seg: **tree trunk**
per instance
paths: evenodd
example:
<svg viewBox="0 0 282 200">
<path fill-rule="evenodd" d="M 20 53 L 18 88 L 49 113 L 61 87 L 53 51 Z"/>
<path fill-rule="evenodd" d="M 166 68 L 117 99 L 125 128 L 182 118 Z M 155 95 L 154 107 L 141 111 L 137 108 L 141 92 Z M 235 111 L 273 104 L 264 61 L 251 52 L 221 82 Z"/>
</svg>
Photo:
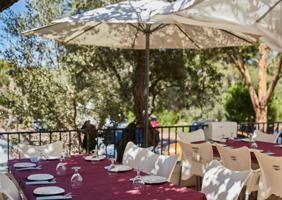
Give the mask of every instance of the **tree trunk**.
<svg viewBox="0 0 282 200">
<path fill-rule="evenodd" d="M 256 109 L 255 114 L 256 112 L 256 123 L 263 123 L 267 122 L 267 115 L 268 107 L 266 106 L 262 107 L 260 107 Z"/>
<path fill-rule="evenodd" d="M 145 79 L 145 65 L 144 61 L 145 51 L 141 50 L 139 50 L 135 52 L 136 65 L 134 69 L 135 69 L 134 73 L 133 74 L 133 93 L 134 109 L 134 113 L 137 119 L 137 122 L 139 126 L 144 127 L 144 110 L 145 106 L 144 97 L 144 91 L 145 83 L 144 85 Z"/>
<path fill-rule="evenodd" d="M 263 122 L 267 122 L 267 111 L 268 111 L 267 107 L 268 102 L 266 102 L 267 96 L 267 60 L 267 46 L 263 44 L 262 43 L 259 47 L 260 60 L 259 61 L 258 88 L 258 92 L 259 106 L 258 104 L 255 110 L 256 116 L 256 122 L 258 123 Z"/>
</svg>

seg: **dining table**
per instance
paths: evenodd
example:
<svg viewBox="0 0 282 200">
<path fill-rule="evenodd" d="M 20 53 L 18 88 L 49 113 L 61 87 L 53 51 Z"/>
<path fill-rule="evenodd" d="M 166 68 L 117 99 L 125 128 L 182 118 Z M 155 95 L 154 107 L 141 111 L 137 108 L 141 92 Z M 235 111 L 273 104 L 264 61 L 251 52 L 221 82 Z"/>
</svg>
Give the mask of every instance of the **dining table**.
<svg viewBox="0 0 282 200">
<path fill-rule="evenodd" d="M 136 171 L 132 170 L 125 172 L 110 172 L 104 168 L 111 163 L 108 159 L 93 162 L 87 161 L 83 155 L 77 155 L 69 158 L 64 161 L 66 164 L 66 170 L 64 174 L 57 175 L 56 167 L 60 160 L 44 160 L 39 163 L 40 167 L 39 169 L 29 170 L 17 170 L 14 166 L 15 163 L 26 162 L 30 162 L 30 159 L 17 159 L 9 161 L 9 172 L 17 182 L 25 196 L 29 200 L 36 200 L 37 196 L 33 192 L 36 188 L 44 186 L 57 186 L 63 188 L 65 193 L 72 193 L 72 200 L 153 200 L 206 200 L 205 194 L 186 187 L 181 187 L 167 182 L 160 184 L 147 184 L 136 186 L 129 180 L 136 175 Z M 32 174 L 40 174 L 45 173 L 53 175 L 55 178 L 55 183 L 46 185 L 30 185 L 26 184 L 28 176 Z M 73 167 L 80 167 L 79 172 L 83 179 L 82 184 L 78 189 L 71 186 L 71 178 L 73 174 Z"/>
<path fill-rule="evenodd" d="M 282 145 L 281 145 L 274 143 L 265 142 L 259 141 L 255 141 L 256 145 L 256 149 L 252 147 L 252 142 L 247 138 L 235 138 L 229 139 L 231 138 L 226 138 L 222 140 L 220 140 L 212 141 L 212 145 L 214 146 L 214 154 L 215 156 L 219 156 L 219 154 L 216 148 L 215 147 L 215 143 L 217 143 L 225 146 L 231 148 L 236 148 L 245 147 L 249 148 L 251 155 L 252 163 L 257 163 L 257 160 L 254 153 L 256 151 L 266 154 L 270 156 L 275 156 L 277 157 L 282 156 Z"/>
</svg>

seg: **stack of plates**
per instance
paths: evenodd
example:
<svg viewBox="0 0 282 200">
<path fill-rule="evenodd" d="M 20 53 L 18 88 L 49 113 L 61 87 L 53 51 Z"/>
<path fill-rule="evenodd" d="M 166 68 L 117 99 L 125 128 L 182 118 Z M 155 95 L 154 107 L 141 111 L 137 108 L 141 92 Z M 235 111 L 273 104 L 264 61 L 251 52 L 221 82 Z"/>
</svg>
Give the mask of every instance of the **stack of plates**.
<svg viewBox="0 0 282 200">
<path fill-rule="evenodd" d="M 54 176 L 50 174 L 31 174 L 33 175 L 29 175 L 27 178 L 27 180 L 32 181 L 48 181 L 54 179 Z"/>
<path fill-rule="evenodd" d="M 100 161 L 105 159 L 105 156 L 87 156 L 83 158 L 86 160 L 89 161 Z"/>
<path fill-rule="evenodd" d="M 66 191 L 63 188 L 55 186 L 47 186 L 43 187 L 39 187 L 33 190 L 33 193 L 36 195 L 43 195 L 41 196 L 45 195 L 43 196 L 56 195 L 62 194 Z"/>
<path fill-rule="evenodd" d="M 35 163 L 27 162 L 23 162 L 21 163 L 15 163 L 13 166 L 16 168 L 31 168 L 36 167 L 36 164 Z"/>
<path fill-rule="evenodd" d="M 167 178 L 160 176 L 152 175 L 148 175 L 146 176 L 142 176 L 142 178 L 145 184 L 158 184 L 165 183 L 167 182 Z"/>
<path fill-rule="evenodd" d="M 113 172 L 124 172 L 132 170 L 132 168 L 126 165 L 113 165 L 113 167 L 109 168 L 108 167 L 108 171 Z"/>
</svg>

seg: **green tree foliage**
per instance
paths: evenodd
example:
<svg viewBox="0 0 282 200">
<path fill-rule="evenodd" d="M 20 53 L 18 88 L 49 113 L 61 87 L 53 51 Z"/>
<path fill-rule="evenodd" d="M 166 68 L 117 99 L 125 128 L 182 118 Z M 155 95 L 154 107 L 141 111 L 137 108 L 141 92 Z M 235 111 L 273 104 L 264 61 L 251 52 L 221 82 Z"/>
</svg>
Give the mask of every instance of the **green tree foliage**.
<svg viewBox="0 0 282 200">
<path fill-rule="evenodd" d="M 52 20 L 62 16 L 75 14 L 118 1 L 82 1 L 74 0 L 70 1 L 56 0 L 48 0 L 44 1 L 27 1 L 26 12 L 20 15 L 11 12 L 2 16 L 1 19 L 5 25 L 4 32 L 11 38 L 6 40 L 8 48 L 1 52 L 5 60 L 9 62 L 13 73 L 8 76 L 15 88 L 11 90 L 13 102 L 9 104 L 15 118 L 21 118 L 22 123 L 29 127 L 32 119 L 40 119 L 45 121 L 49 129 L 58 128 L 76 128 L 88 115 L 96 118 L 102 127 L 107 117 L 117 118 L 119 112 L 134 113 L 136 118 L 136 107 L 140 106 L 133 101 L 134 97 L 133 92 L 135 84 L 142 84 L 136 75 L 136 66 L 139 61 L 144 62 L 143 54 L 139 51 L 86 46 L 66 45 L 32 36 L 27 37 L 22 35 L 21 31 L 48 24 Z M 216 95 L 221 84 L 221 74 L 217 72 L 212 51 L 184 50 L 161 50 L 151 50 L 150 71 L 150 102 L 151 112 L 166 113 L 174 113 L 186 108 L 197 107 L 203 107 L 212 103 L 211 99 Z M 171 122 L 176 122 L 174 118 Z"/>
<path fill-rule="evenodd" d="M 237 83 L 228 89 L 227 93 L 224 100 L 224 107 L 226 112 L 226 116 L 227 120 L 239 122 L 255 122 L 255 117 L 256 115 L 253 109 L 251 100 L 247 87 L 242 83 Z M 269 106 L 268 116 L 268 120 L 272 121 L 276 119 L 275 97 L 271 99 Z"/>
</svg>

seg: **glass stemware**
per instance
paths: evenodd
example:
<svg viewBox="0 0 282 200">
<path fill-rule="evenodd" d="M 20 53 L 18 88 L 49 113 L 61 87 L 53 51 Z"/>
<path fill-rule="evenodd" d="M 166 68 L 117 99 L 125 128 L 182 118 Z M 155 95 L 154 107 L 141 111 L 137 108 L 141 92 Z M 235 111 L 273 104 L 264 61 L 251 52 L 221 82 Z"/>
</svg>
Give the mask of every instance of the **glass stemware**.
<svg viewBox="0 0 282 200">
<path fill-rule="evenodd" d="M 66 163 L 64 163 L 64 157 L 63 154 L 60 158 L 60 162 L 58 163 L 56 167 L 56 171 L 57 175 L 61 176 L 65 175 L 67 170 Z"/>
<path fill-rule="evenodd" d="M 143 179 L 141 175 L 140 174 L 140 170 L 138 167 L 136 170 L 136 176 L 132 179 L 132 183 L 134 187 L 139 188 L 140 188 L 145 184 Z"/>
<path fill-rule="evenodd" d="M 39 160 L 46 160 L 47 158 L 46 154 L 45 154 L 43 149 L 39 149 L 38 152 L 39 150 Z"/>
<path fill-rule="evenodd" d="M 111 169 L 114 168 L 116 160 L 115 155 L 109 155 L 108 158 L 111 162 L 111 164 L 106 167 L 109 171 Z"/>
<path fill-rule="evenodd" d="M 70 158 L 71 156 L 70 152 L 68 148 L 66 148 L 64 152 L 65 159 L 66 158 Z"/>
<path fill-rule="evenodd" d="M 72 167 L 72 168 L 74 171 L 74 173 L 71 178 L 71 187 L 74 188 L 80 188 L 82 186 L 83 182 L 83 177 L 77 172 L 82 168 L 78 167 Z"/>
</svg>

